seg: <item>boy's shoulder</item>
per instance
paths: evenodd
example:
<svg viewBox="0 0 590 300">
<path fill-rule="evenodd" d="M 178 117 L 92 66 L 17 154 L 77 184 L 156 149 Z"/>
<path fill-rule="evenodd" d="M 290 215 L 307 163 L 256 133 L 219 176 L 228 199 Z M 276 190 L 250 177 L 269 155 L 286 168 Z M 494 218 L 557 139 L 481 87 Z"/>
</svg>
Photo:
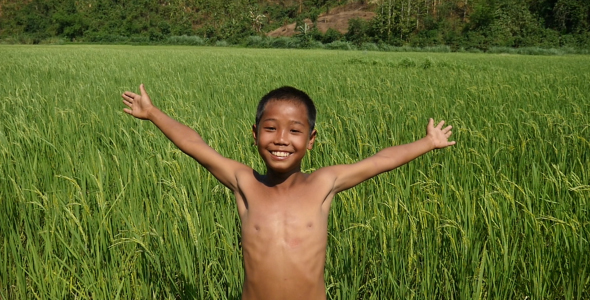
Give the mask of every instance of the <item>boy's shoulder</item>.
<svg viewBox="0 0 590 300">
<path fill-rule="evenodd" d="M 338 166 L 326 166 L 328 167 L 323 167 L 310 173 L 304 173 L 304 181 L 306 185 L 313 186 L 314 188 L 327 187 L 331 189 L 334 187 L 334 184 L 337 177 Z"/>
</svg>

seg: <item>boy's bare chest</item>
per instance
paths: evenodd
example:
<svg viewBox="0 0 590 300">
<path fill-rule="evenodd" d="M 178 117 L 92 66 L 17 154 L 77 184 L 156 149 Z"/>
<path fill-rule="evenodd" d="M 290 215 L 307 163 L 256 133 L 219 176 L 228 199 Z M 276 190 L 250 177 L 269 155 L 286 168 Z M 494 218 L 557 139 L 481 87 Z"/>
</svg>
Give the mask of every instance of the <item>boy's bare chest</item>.
<svg viewBox="0 0 590 300">
<path fill-rule="evenodd" d="M 293 251 L 310 247 L 315 244 L 321 248 L 325 245 L 327 226 L 327 219 L 329 211 L 329 204 L 325 202 L 327 192 L 322 192 L 315 186 L 303 186 L 284 190 L 262 187 L 258 187 L 251 190 L 245 188 L 241 195 L 243 199 L 235 199 L 244 203 L 246 209 L 240 213 L 242 221 L 242 239 L 245 253 L 251 256 L 256 256 L 255 253 L 265 256 L 268 250 L 279 249 Z"/>
<path fill-rule="evenodd" d="M 326 218 L 331 200 L 329 196 L 329 188 L 325 187 L 319 182 L 304 182 L 287 187 L 282 187 L 268 186 L 257 180 L 247 180 L 241 180 L 239 193 L 236 193 L 236 200 L 243 225 L 252 221 L 268 224 L 287 223 L 283 225 L 308 223 L 311 222 L 316 223 L 320 220 Z"/>
<path fill-rule="evenodd" d="M 287 188 L 275 187 L 270 187 L 257 181 L 252 181 L 240 186 L 240 195 L 236 195 L 239 199 L 235 200 L 243 201 L 248 211 L 259 211 L 269 213 L 282 213 L 295 212 L 316 211 L 320 209 L 329 196 L 329 189 L 323 188 L 320 184 L 308 183 L 302 183 Z"/>
</svg>

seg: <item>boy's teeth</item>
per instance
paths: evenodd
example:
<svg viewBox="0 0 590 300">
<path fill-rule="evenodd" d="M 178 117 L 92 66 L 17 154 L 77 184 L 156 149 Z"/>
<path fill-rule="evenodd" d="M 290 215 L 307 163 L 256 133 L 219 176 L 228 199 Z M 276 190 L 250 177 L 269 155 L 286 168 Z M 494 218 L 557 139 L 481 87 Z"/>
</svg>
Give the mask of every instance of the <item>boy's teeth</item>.
<svg viewBox="0 0 590 300">
<path fill-rule="evenodd" d="M 280 152 L 274 151 L 270 153 L 274 154 L 273 155 L 281 157 L 285 157 L 289 155 L 289 153 L 287 152 Z"/>
</svg>

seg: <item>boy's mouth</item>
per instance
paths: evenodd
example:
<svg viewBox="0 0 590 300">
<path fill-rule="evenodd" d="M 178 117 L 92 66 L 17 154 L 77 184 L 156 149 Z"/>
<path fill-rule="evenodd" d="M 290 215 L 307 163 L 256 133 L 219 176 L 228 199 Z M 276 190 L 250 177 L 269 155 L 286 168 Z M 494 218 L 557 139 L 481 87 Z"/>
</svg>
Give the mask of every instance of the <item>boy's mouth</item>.
<svg viewBox="0 0 590 300">
<path fill-rule="evenodd" d="M 271 154 L 278 157 L 287 157 L 292 154 L 288 152 L 278 151 L 270 151 Z"/>
</svg>

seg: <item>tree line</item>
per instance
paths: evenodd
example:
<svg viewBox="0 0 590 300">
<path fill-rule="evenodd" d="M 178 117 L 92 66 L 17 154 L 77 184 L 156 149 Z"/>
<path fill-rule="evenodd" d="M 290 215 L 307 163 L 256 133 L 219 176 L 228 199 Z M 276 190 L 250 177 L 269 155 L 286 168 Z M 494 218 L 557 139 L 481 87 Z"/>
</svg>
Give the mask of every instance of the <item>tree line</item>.
<svg viewBox="0 0 590 300">
<path fill-rule="evenodd" d="M 298 38 L 305 42 L 318 41 L 324 43 L 345 41 L 358 45 L 366 43 L 421 47 L 446 45 L 454 49 L 467 48 L 486 50 L 492 47 L 569 47 L 583 49 L 590 49 L 590 1 L 584 0 L 359 0 L 286 0 L 282 1 L 244 0 L 223 1 L 218 0 L 0 0 L 0 39 L 7 41 L 38 43 L 48 39 L 64 39 L 68 41 L 114 43 L 122 41 L 135 41 L 155 43 L 181 36 L 195 36 L 209 43 L 222 41 L 231 44 L 239 44 L 284 25 L 297 22 Z M 344 35 L 334 30 L 323 33 L 305 23 L 305 18 L 315 22 L 320 15 L 340 6 L 352 4 L 362 5 L 375 11 L 376 17 L 371 20 L 354 19 L 349 22 L 348 32 Z"/>
</svg>

